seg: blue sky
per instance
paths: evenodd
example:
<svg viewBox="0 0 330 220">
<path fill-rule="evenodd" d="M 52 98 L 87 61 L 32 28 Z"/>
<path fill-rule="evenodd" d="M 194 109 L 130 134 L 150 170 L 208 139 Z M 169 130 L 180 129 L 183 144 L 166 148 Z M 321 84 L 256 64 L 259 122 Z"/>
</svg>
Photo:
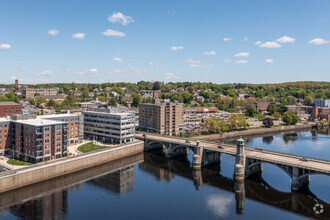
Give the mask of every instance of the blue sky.
<svg viewBox="0 0 330 220">
<path fill-rule="evenodd" d="M 121 81 L 136 82 L 141 80 L 178 81 L 202 81 L 220 83 L 242 82 L 251 83 L 264 83 L 313 80 L 318 81 L 330 81 L 330 0 L 284 0 L 270 1 L 258 0 L 168 1 L 150 1 L 76 0 L 0 0 L 0 83 L 12 83 L 16 77 L 23 83 L 76 82 L 117 82 Z"/>
</svg>

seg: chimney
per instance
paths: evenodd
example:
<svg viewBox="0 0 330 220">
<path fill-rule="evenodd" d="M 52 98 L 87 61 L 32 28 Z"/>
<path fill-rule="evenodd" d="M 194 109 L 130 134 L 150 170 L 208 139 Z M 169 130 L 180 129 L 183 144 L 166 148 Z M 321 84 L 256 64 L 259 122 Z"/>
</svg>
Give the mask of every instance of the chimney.
<svg viewBox="0 0 330 220">
<path fill-rule="evenodd" d="M 15 79 L 15 91 L 18 91 L 19 87 L 18 89 L 18 79 Z"/>
</svg>

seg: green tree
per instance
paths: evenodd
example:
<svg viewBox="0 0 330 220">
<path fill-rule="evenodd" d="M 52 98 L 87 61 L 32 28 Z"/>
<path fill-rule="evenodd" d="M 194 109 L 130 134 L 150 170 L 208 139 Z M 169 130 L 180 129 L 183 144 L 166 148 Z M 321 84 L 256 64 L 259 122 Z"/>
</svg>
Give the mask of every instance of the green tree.
<svg viewBox="0 0 330 220">
<path fill-rule="evenodd" d="M 41 111 L 40 115 L 44 115 L 44 109 L 41 109 Z"/>
<path fill-rule="evenodd" d="M 55 109 L 55 110 L 57 114 L 61 114 L 62 113 L 62 109 L 60 105 L 57 105 Z"/>
<path fill-rule="evenodd" d="M 183 92 L 182 94 L 183 102 L 188 104 L 189 103 L 194 99 L 194 98 L 193 94 L 192 94 L 188 92 Z"/>
<path fill-rule="evenodd" d="M 215 120 L 212 118 L 209 118 L 205 119 L 205 120 L 202 125 L 203 129 L 208 133 L 217 133 L 217 132 L 219 129 L 219 127 Z"/>
<path fill-rule="evenodd" d="M 56 104 L 55 100 L 54 99 L 50 99 L 47 104 L 47 106 L 55 108 Z"/>
<path fill-rule="evenodd" d="M 267 111 L 271 114 L 273 114 L 279 110 L 279 107 L 275 104 L 270 104 L 267 109 Z"/>
<path fill-rule="evenodd" d="M 110 105 L 108 106 L 117 106 L 117 102 L 115 98 L 113 97 L 111 97 L 108 104 Z"/>
<path fill-rule="evenodd" d="M 306 96 L 303 102 L 303 104 L 307 106 L 311 106 L 313 103 L 313 98 L 310 96 Z"/>
<path fill-rule="evenodd" d="M 282 117 L 282 121 L 288 125 L 294 125 L 299 121 L 299 117 L 295 114 L 291 112 L 286 112 Z"/>
<path fill-rule="evenodd" d="M 141 102 L 141 98 L 140 95 L 135 95 L 133 98 L 133 103 L 131 104 L 135 107 L 138 107 Z"/>
</svg>

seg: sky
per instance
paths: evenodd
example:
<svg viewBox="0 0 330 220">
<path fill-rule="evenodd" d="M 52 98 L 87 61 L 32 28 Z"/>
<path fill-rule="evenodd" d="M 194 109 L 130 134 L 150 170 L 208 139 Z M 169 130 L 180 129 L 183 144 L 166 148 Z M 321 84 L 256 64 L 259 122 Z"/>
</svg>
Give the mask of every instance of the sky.
<svg viewBox="0 0 330 220">
<path fill-rule="evenodd" d="M 183 1 L 173 0 L 130 0 L 8 0 L 0 0 L 0 83 L 13 83 L 16 78 L 22 83 L 30 84 L 43 83 L 72 82 L 87 83 L 155 81 L 173 82 L 194 81 L 221 83 L 273 83 L 293 81 L 330 81 L 330 1 L 326 0 L 208 0 Z"/>
</svg>

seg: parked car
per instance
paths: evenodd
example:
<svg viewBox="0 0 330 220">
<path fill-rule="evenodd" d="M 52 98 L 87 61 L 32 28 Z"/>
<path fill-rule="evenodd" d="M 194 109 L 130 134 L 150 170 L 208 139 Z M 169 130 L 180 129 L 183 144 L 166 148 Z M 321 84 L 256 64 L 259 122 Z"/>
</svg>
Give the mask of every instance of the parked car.
<svg viewBox="0 0 330 220">
<path fill-rule="evenodd" d="M 308 159 L 304 157 L 299 159 L 301 160 L 300 161 L 308 162 Z"/>
<path fill-rule="evenodd" d="M 191 143 L 191 141 L 190 140 L 186 140 L 185 143 Z"/>
<path fill-rule="evenodd" d="M 224 149 L 224 147 L 220 145 L 217 147 L 220 149 Z"/>
</svg>

